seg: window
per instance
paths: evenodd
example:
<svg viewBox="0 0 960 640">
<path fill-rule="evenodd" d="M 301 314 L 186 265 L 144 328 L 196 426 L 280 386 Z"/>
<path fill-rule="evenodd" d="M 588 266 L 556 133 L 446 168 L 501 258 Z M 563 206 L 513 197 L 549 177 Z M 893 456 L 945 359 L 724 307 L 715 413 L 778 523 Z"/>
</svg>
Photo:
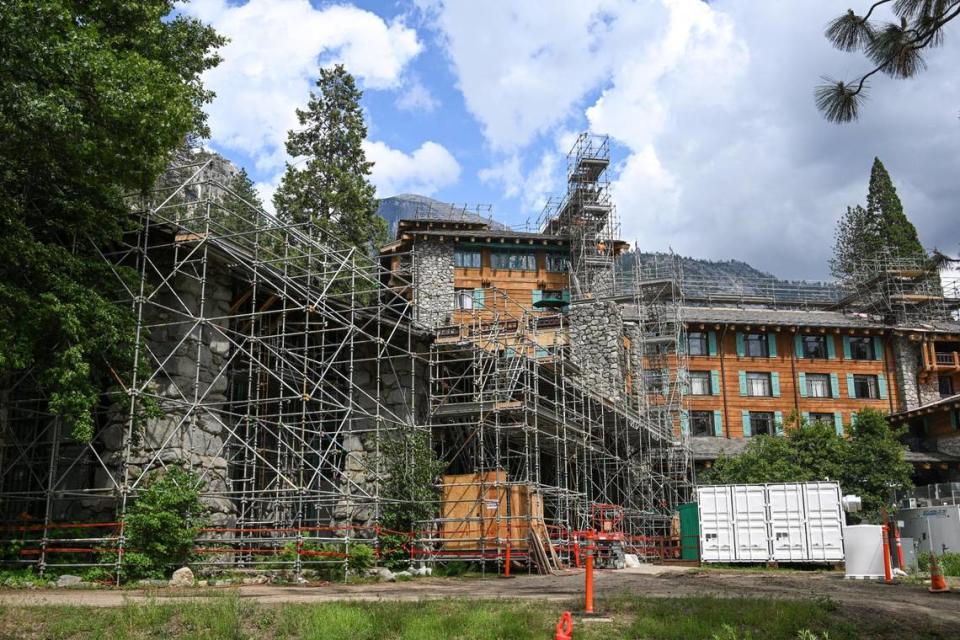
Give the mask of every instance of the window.
<svg viewBox="0 0 960 640">
<path fill-rule="evenodd" d="M 711 374 L 707 371 L 689 371 L 690 389 L 690 395 L 711 395 Z"/>
<path fill-rule="evenodd" d="M 769 373 L 755 373 L 749 372 L 746 375 L 747 391 L 747 396 L 772 396 L 771 378 Z"/>
<path fill-rule="evenodd" d="M 688 332 L 688 355 L 695 356 L 704 356 L 709 355 L 709 351 L 708 334 L 705 332 Z"/>
<path fill-rule="evenodd" d="M 504 251 L 502 250 L 491 253 L 491 268 L 497 269 L 521 270 L 526 271 L 536 271 L 536 257 L 534 253 L 526 251 Z"/>
<path fill-rule="evenodd" d="M 474 308 L 474 293 L 473 289 L 457 289 L 455 292 L 455 308 L 468 310 Z"/>
<path fill-rule="evenodd" d="M 466 268 L 481 268 L 481 254 L 479 250 L 456 249 L 454 252 L 454 261 L 455 267 Z"/>
<path fill-rule="evenodd" d="M 769 357 L 769 346 L 767 338 L 765 334 L 745 334 L 744 339 L 744 352 L 747 357 Z"/>
<path fill-rule="evenodd" d="M 809 373 L 805 374 L 807 390 L 807 397 L 814 398 L 828 398 L 832 396 L 831 391 L 830 376 L 827 374 L 814 374 Z"/>
<path fill-rule="evenodd" d="M 823 359 L 828 357 L 826 342 L 826 336 L 803 336 L 802 340 L 803 354 L 803 358 L 814 359 L 818 358 Z"/>
<path fill-rule="evenodd" d="M 879 388 L 877 376 L 873 375 L 853 375 L 854 391 L 855 398 L 875 399 L 879 398 Z"/>
<path fill-rule="evenodd" d="M 939 376 L 938 384 L 941 397 L 948 397 L 955 394 L 953 382 L 952 378 L 948 376 Z"/>
<path fill-rule="evenodd" d="M 554 272 L 567 272 L 567 256 L 563 254 L 548 252 L 546 255 L 546 265 L 547 271 Z"/>
<path fill-rule="evenodd" d="M 823 413 L 811 412 L 809 415 L 809 423 L 814 424 L 812 423 L 820 422 L 826 424 L 834 425 L 835 421 L 834 413 Z"/>
<path fill-rule="evenodd" d="M 714 413 L 711 411 L 692 411 L 690 414 L 690 423 L 691 435 L 696 436 L 715 436 Z"/>
<path fill-rule="evenodd" d="M 856 360 L 876 360 L 876 355 L 874 351 L 872 338 L 868 337 L 849 337 L 849 350 L 851 359 Z"/>
<path fill-rule="evenodd" d="M 760 435 L 774 435 L 774 414 L 771 412 L 750 412 L 749 416 L 751 435 L 755 436 Z"/>
<path fill-rule="evenodd" d="M 562 301 L 564 297 L 562 290 L 542 290 L 542 300 L 551 300 Z"/>
</svg>

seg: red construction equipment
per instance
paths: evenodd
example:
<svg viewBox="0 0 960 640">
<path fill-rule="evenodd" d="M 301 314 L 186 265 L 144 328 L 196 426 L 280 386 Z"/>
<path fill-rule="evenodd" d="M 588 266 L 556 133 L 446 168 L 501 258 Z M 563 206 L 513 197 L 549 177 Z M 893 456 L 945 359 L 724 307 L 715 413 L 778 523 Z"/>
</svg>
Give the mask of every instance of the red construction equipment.
<svg viewBox="0 0 960 640">
<path fill-rule="evenodd" d="M 930 593 L 938 593 L 947 592 L 950 590 L 947 584 L 940 568 L 935 554 L 931 553 L 930 561 L 931 581 L 929 589 Z"/>
<path fill-rule="evenodd" d="M 565 611 L 561 616 L 560 620 L 556 626 L 555 640 L 573 640 L 572 636 L 573 628 L 573 621 L 571 613 L 569 611 Z"/>
<path fill-rule="evenodd" d="M 591 507 L 591 516 L 595 552 L 594 563 L 599 568 L 624 568 L 624 558 L 625 536 L 623 528 L 624 518 L 624 510 L 622 506 L 614 504 L 594 503 Z"/>
</svg>

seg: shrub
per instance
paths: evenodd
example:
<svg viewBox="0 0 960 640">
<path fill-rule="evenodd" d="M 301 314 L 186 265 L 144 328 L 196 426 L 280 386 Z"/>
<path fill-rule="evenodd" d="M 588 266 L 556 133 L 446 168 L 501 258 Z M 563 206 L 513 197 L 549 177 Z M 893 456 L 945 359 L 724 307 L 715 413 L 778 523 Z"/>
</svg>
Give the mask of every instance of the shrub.
<svg viewBox="0 0 960 640">
<path fill-rule="evenodd" d="M 948 552 L 949 553 L 938 554 L 937 559 L 942 573 L 946 576 L 960 576 L 960 553 Z M 925 573 L 930 571 L 930 552 L 920 552 L 918 555 L 918 570 Z"/>
<path fill-rule="evenodd" d="M 357 575 L 362 575 L 370 568 L 374 566 L 376 558 L 373 548 L 367 544 L 355 544 L 350 547 L 348 558 L 348 567 L 351 572 Z"/>
<path fill-rule="evenodd" d="M 125 521 L 126 551 L 123 556 L 122 579 L 151 578 L 167 578 L 176 569 L 189 563 L 195 556 L 194 549 L 195 541 L 200 529 L 206 522 L 206 507 L 200 502 L 200 493 L 203 487 L 196 474 L 178 467 L 172 467 L 163 472 L 158 472 L 148 479 L 137 497 L 127 511 Z"/>
</svg>

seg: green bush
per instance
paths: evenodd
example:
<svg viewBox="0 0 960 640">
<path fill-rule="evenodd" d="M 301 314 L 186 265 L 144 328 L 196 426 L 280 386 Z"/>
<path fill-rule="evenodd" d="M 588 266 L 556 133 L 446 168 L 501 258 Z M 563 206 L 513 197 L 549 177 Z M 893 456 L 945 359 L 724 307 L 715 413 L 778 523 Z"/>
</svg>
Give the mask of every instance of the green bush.
<svg viewBox="0 0 960 640">
<path fill-rule="evenodd" d="M 942 573 L 946 576 L 955 576 L 960 577 L 960 553 L 948 552 L 949 553 L 938 554 L 937 559 Z M 918 555 L 918 567 L 919 571 L 926 573 L 930 571 L 930 552 L 920 552 Z"/>
<path fill-rule="evenodd" d="M 374 566 L 376 558 L 373 548 L 367 544 L 355 544 L 350 547 L 348 558 L 348 567 L 351 573 L 358 575 L 362 575 L 370 568 Z"/>
<path fill-rule="evenodd" d="M 199 531 L 206 522 L 206 508 L 199 500 L 203 485 L 194 473 L 178 467 L 171 467 L 148 478 L 140 492 L 127 511 L 125 522 L 126 547 L 121 568 L 121 580 L 145 578 L 167 578 L 178 568 L 187 564 L 195 558 L 195 542 Z M 106 557 L 108 564 L 112 558 Z"/>
</svg>

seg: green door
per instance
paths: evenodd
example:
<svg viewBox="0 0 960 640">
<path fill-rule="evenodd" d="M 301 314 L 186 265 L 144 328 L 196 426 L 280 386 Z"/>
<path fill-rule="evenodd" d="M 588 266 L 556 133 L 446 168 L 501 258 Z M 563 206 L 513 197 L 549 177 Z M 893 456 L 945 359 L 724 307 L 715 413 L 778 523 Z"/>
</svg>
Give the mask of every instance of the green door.
<svg viewBox="0 0 960 640">
<path fill-rule="evenodd" d="M 695 502 L 679 505 L 678 509 L 680 525 L 681 560 L 699 560 L 699 555 L 698 551 L 699 537 L 698 505 Z"/>
</svg>

